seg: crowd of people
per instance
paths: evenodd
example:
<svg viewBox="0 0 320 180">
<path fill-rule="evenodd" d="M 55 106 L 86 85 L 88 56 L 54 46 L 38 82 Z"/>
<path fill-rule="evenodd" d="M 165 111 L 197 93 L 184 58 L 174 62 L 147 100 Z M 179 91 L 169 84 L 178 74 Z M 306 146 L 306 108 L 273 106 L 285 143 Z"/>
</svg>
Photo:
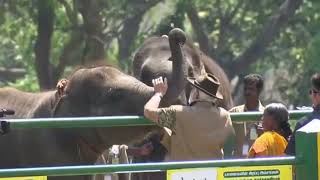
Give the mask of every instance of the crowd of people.
<svg viewBox="0 0 320 180">
<path fill-rule="evenodd" d="M 219 80 L 213 74 L 206 74 L 196 79 L 188 79 L 188 81 L 193 87 L 190 97 L 188 106 L 177 105 L 161 108 L 159 106 L 161 99 L 166 93 L 168 86 L 166 80 L 161 78 L 154 79 L 153 83 L 155 90 L 155 95 L 146 103 L 144 114 L 146 118 L 154 122 L 160 126 L 170 130 L 169 135 L 164 137 L 169 138 L 170 143 L 167 143 L 166 147 L 169 153 L 168 160 L 190 160 L 213 159 L 219 159 L 223 158 L 223 149 L 228 139 L 235 131 L 236 137 L 236 145 L 234 151 L 234 156 L 251 158 L 260 157 L 269 157 L 291 155 L 295 155 L 295 137 L 294 132 L 314 119 L 320 119 L 320 73 L 316 73 L 311 78 L 311 84 L 309 92 L 314 112 L 298 122 L 293 132 L 290 127 L 289 121 L 289 114 L 285 105 L 280 103 L 272 103 L 264 107 L 259 99 L 260 94 L 263 88 L 263 80 L 260 75 L 254 74 L 247 75 L 244 79 L 244 93 L 245 104 L 235 107 L 228 111 L 216 105 L 216 100 L 223 98 L 219 91 Z M 249 111 L 262 111 L 263 115 L 260 122 L 256 123 L 232 123 L 229 112 L 247 112 Z M 149 146 L 146 148 L 153 148 Z"/>
</svg>

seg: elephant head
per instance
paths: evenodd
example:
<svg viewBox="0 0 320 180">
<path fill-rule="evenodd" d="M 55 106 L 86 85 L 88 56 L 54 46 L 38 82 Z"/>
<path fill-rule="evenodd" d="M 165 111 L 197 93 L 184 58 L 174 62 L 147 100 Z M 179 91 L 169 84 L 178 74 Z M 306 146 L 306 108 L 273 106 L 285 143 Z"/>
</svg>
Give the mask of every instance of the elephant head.
<svg viewBox="0 0 320 180">
<path fill-rule="evenodd" d="M 153 79 L 159 76 L 163 76 L 167 78 L 172 91 L 177 91 L 171 93 L 175 95 L 180 91 L 180 97 L 171 103 L 187 104 L 188 88 L 186 89 L 187 84 L 185 83 L 185 79 L 180 77 L 196 77 L 205 71 L 204 66 L 200 59 L 199 53 L 192 45 L 188 43 L 182 47 L 181 44 L 185 42 L 186 40 L 184 35 L 182 36 L 182 31 L 178 30 L 174 31 L 172 30 L 169 34 L 169 36 L 156 37 L 152 37 L 146 40 L 137 51 L 134 56 L 133 61 L 133 75 L 140 80 L 148 85 L 152 85 L 152 79 Z M 180 81 L 175 81 L 176 79 L 180 79 Z M 169 98 L 172 100 L 174 98 Z M 184 38 L 180 38 L 181 36 Z"/>
<path fill-rule="evenodd" d="M 55 110 L 55 116 L 94 116 L 129 115 L 135 115 L 139 114 L 142 115 L 144 105 L 147 101 L 153 95 L 154 91 L 153 87 L 149 87 L 135 78 L 119 71 L 119 70 L 110 66 L 100 66 L 102 67 L 86 68 L 78 70 L 71 76 L 65 90 L 65 95 L 61 97 L 61 99 Z"/>
<path fill-rule="evenodd" d="M 196 78 L 205 72 L 211 73 L 218 77 L 221 83 L 220 90 L 224 98 L 222 101 L 218 101 L 218 105 L 227 109 L 231 108 L 233 104 L 232 99 L 231 92 L 231 88 L 229 80 L 223 69 L 213 60 L 207 56 L 197 48 L 189 41 L 183 46 L 182 50 L 184 57 L 184 64 L 181 66 L 178 64 L 171 61 L 173 58 L 179 56 L 179 51 L 177 52 L 178 47 L 172 45 L 174 40 L 170 38 L 170 33 L 169 35 L 169 39 L 165 37 L 152 37 L 147 39 L 136 52 L 133 59 L 133 74 L 135 77 L 150 86 L 152 79 L 158 76 L 165 76 L 170 80 L 175 79 L 176 70 L 175 67 L 181 68 L 187 76 Z M 189 84 L 182 83 L 178 84 L 173 83 L 169 84 L 178 88 L 185 88 L 180 95 L 178 101 L 173 103 L 186 104 L 188 99 L 191 88 Z"/>
</svg>

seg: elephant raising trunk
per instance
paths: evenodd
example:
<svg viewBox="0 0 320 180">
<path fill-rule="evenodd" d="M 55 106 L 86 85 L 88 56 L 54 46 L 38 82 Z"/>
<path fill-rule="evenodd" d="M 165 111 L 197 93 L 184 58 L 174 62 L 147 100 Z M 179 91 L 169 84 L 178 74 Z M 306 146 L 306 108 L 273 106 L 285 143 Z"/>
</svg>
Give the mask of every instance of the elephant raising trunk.
<svg viewBox="0 0 320 180">
<path fill-rule="evenodd" d="M 169 100 L 173 100 L 177 98 L 184 89 L 186 84 L 186 77 L 187 75 L 185 58 L 182 51 L 182 47 L 186 41 L 186 37 L 184 33 L 181 29 L 176 28 L 176 29 L 171 30 L 169 34 L 169 42 L 171 53 L 171 58 L 168 59 L 173 61 L 172 62 L 172 76 L 169 80 L 169 89 L 166 101 L 169 104 L 173 102 Z"/>
<path fill-rule="evenodd" d="M 169 37 L 158 37 L 162 43 L 161 46 L 154 46 L 152 45 L 148 46 L 148 42 L 143 45 L 138 51 L 135 55 L 133 65 L 134 65 L 133 70 L 134 76 L 141 80 L 143 82 L 150 86 L 152 85 L 152 79 L 162 76 L 167 78 L 169 88 L 167 93 L 160 104 L 165 107 L 174 103 L 186 103 L 185 96 L 179 96 L 183 92 L 186 85 L 186 78 L 188 70 L 184 53 L 183 46 L 186 41 L 186 37 L 184 33 L 181 29 L 175 28 L 169 32 Z"/>
<path fill-rule="evenodd" d="M 169 35 L 169 39 L 164 37 L 153 37 L 146 39 L 135 54 L 132 64 L 133 64 L 133 74 L 136 78 L 149 85 L 151 85 L 151 80 L 159 75 L 167 77 L 169 80 L 169 86 L 172 91 L 181 92 L 178 101 L 171 102 L 173 103 L 186 104 L 190 94 L 191 86 L 185 83 L 185 81 L 181 79 L 182 75 L 196 78 L 205 72 L 214 74 L 220 81 L 221 85 L 219 89 L 223 96 L 223 100 L 218 102 L 218 106 L 224 107 L 226 109 L 230 109 L 233 103 L 230 89 L 231 89 L 229 80 L 224 71 L 215 61 L 211 59 L 193 45 L 191 41 L 185 42 L 184 36 L 182 34 L 179 30 L 172 30 Z M 176 93 L 173 92 L 173 97 L 176 97 Z M 184 42 L 184 46 L 178 46 L 180 45 Z M 172 80 L 176 81 L 174 84 Z M 174 98 L 170 98 L 172 101 Z"/>
</svg>

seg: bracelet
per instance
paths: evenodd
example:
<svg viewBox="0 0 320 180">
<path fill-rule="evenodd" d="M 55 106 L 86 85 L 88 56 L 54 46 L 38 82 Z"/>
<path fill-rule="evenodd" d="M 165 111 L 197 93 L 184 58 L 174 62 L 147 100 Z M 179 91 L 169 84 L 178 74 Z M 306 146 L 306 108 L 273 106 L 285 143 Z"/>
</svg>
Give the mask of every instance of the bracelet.
<svg viewBox="0 0 320 180">
<path fill-rule="evenodd" d="M 155 93 L 154 96 L 156 96 L 156 95 L 160 97 L 162 100 L 163 96 L 162 94 L 158 92 L 159 93 Z"/>
</svg>

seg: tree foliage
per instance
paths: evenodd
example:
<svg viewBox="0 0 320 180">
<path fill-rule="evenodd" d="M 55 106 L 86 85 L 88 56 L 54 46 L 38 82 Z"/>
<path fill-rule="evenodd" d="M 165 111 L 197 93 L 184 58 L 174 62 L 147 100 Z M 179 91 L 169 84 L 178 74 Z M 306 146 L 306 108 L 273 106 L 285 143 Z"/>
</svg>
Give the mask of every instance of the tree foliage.
<svg viewBox="0 0 320 180">
<path fill-rule="evenodd" d="M 159 35 L 166 34 L 174 27 L 179 27 L 185 30 L 202 51 L 217 61 L 226 71 L 231 79 L 238 77 L 242 78 L 246 74 L 253 72 L 263 74 L 266 78 L 267 85 L 264 95 L 264 100 L 268 102 L 276 100 L 295 105 L 304 105 L 308 103 L 306 95 L 310 75 L 314 72 L 319 71 L 318 61 L 319 53 L 317 49 L 319 45 L 320 13 L 320 2 L 316 0 L 285 0 L 281 1 L 273 0 L 265 1 L 245 0 L 174 0 L 170 1 L 158 0 L 59 0 L 2 0 L 0 4 L 0 69 L 1 81 L 3 85 L 8 84 L 26 90 L 48 89 L 53 87 L 59 78 L 67 75 L 70 69 L 76 66 L 94 64 L 99 61 L 116 64 L 126 71 L 130 73 L 130 59 L 133 52 L 137 49 L 144 39 L 152 35 Z M 236 85 L 235 96 L 240 92 Z"/>
</svg>

